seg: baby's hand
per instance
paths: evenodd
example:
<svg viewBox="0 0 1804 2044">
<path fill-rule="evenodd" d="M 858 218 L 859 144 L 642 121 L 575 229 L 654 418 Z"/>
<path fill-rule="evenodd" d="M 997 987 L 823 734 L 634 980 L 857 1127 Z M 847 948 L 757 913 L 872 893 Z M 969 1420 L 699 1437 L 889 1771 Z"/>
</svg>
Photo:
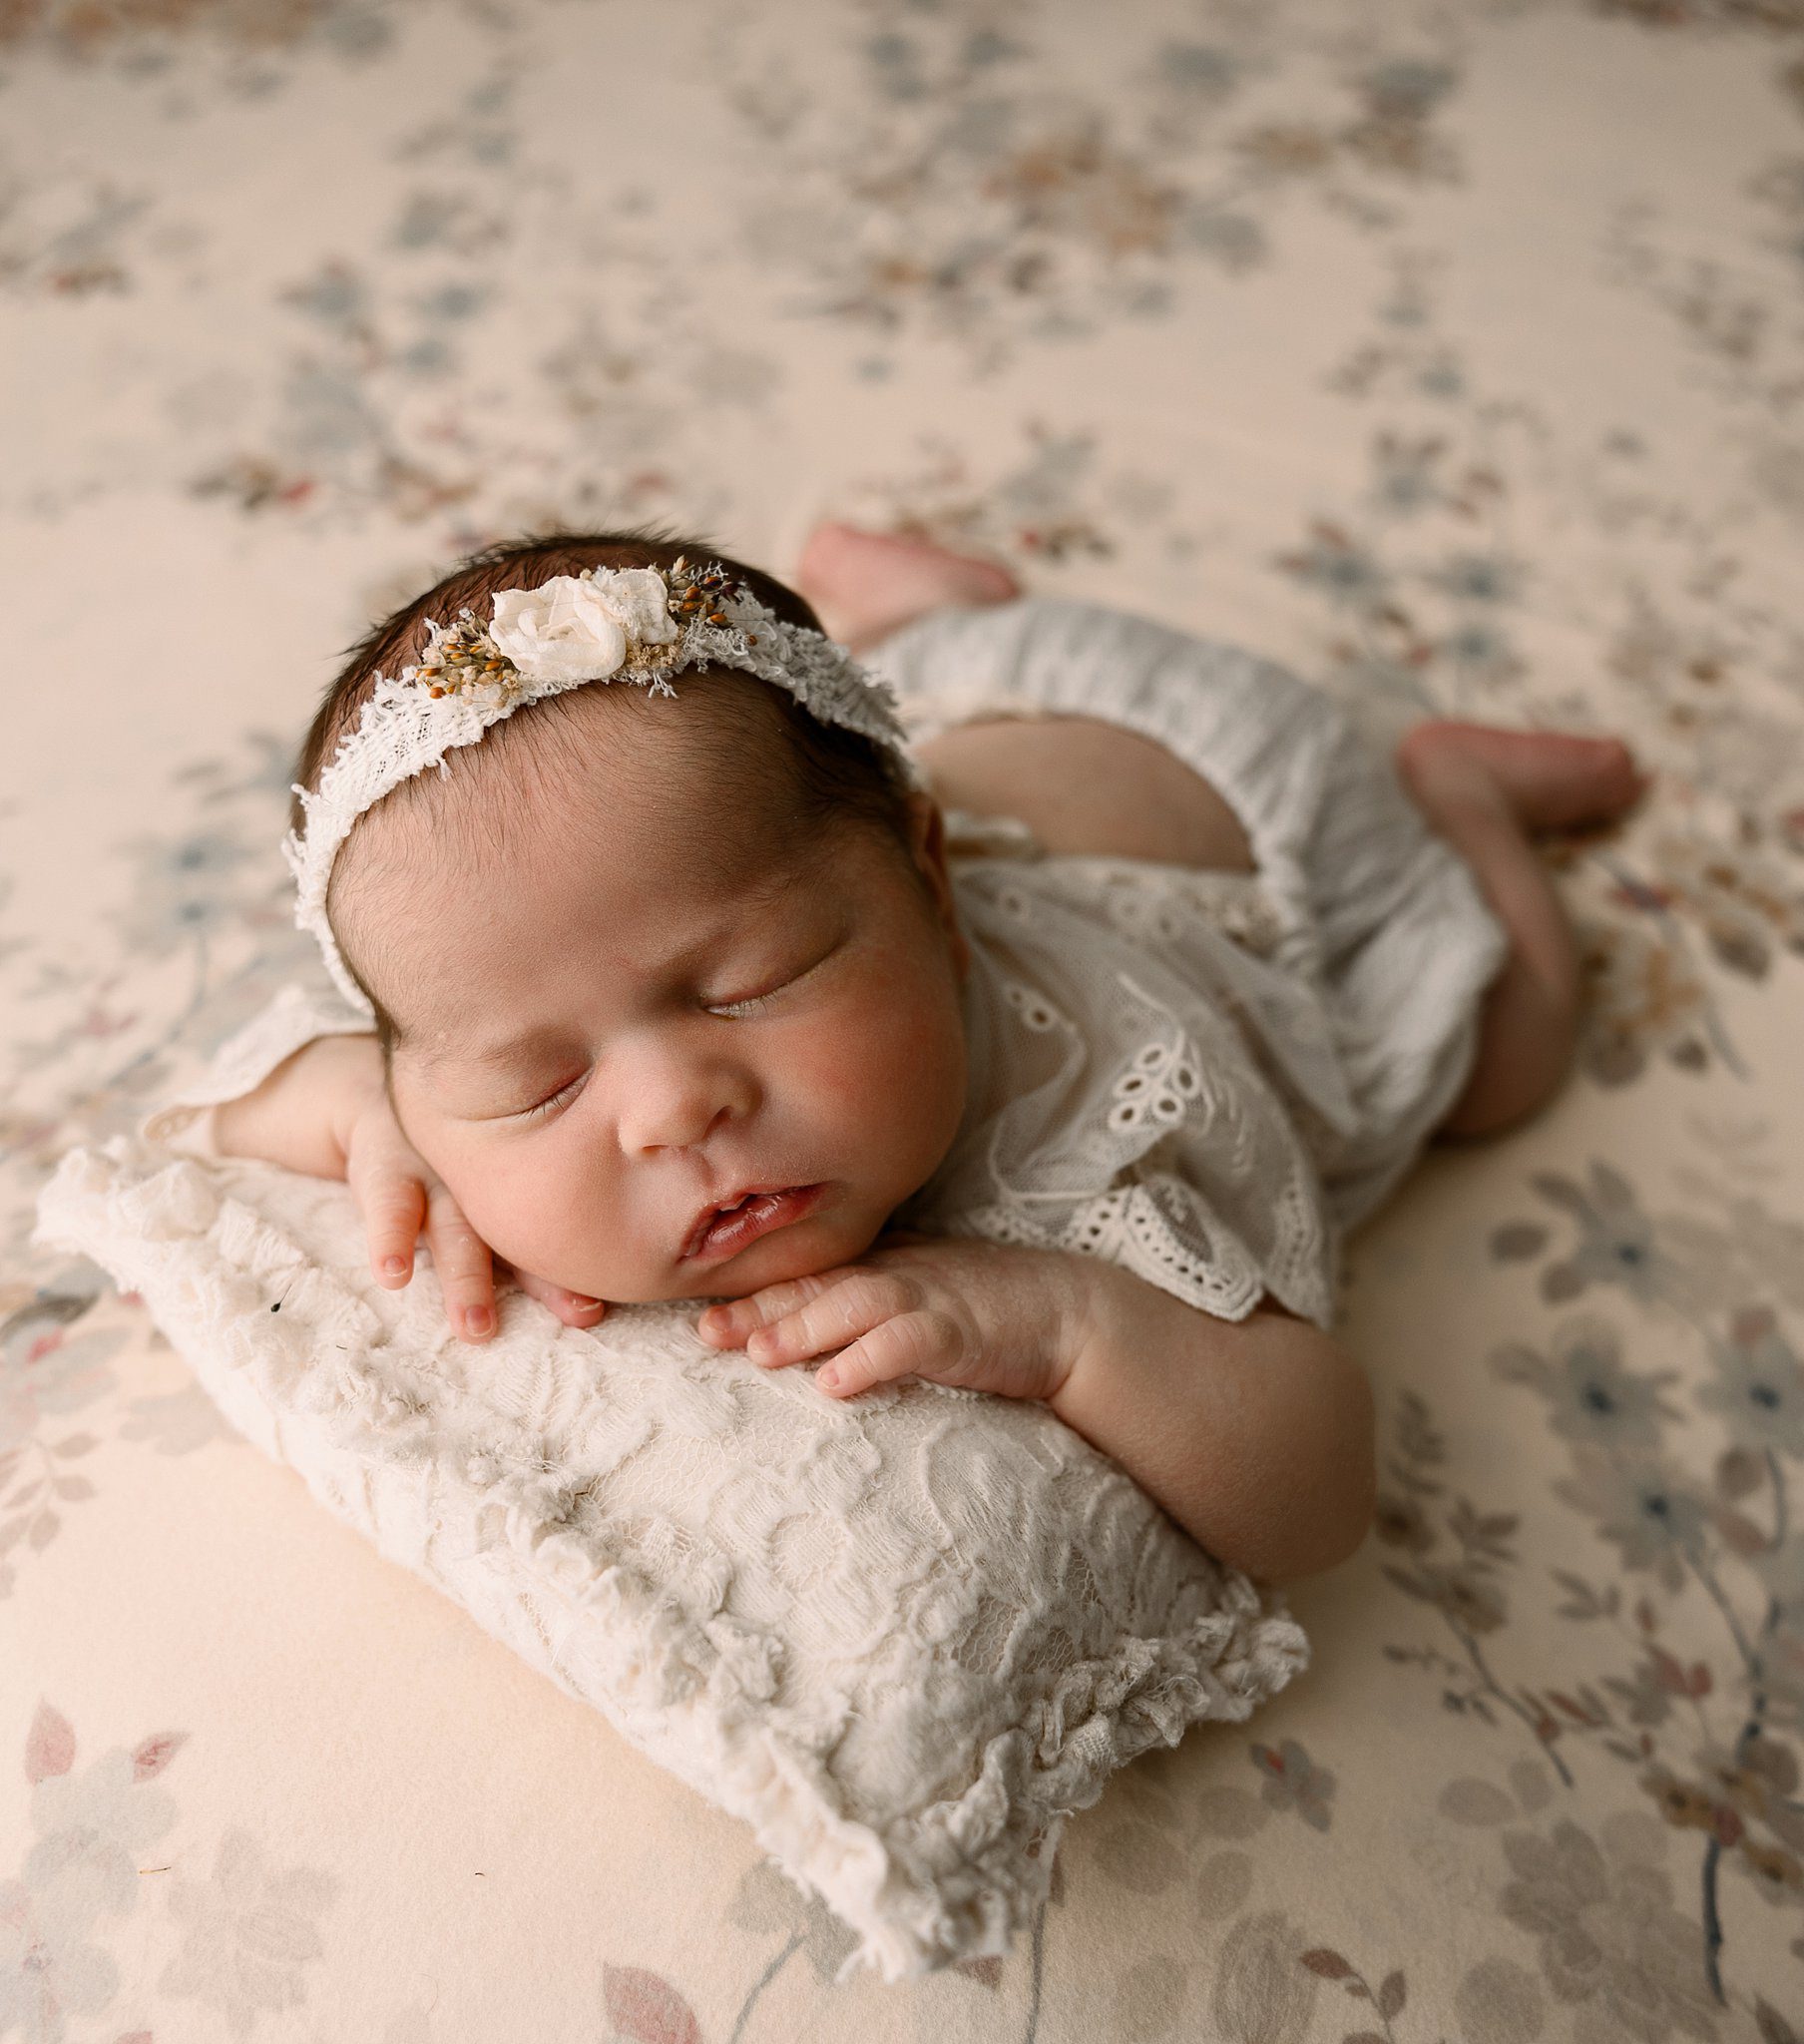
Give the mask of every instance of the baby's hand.
<svg viewBox="0 0 1804 2044">
<path fill-rule="evenodd" d="M 759 1365 L 781 1365 L 840 1350 L 814 1379 L 830 1395 L 847 1396 L 909 1374 L 1008 1397 L 1048 1399 L 1061 1387 L 1081 1346 L 1090 1296 L 1079 1258 L 1060 1252 L 896 1232 L 884 1235 L 855 1263 L 789 1280 L 705 1309 L 697 1324 L 702 1337 L 724 1347 L 743 1345 Z"/>
<path fill-rule="evenodd" d="M 564 1324 L 587 1328 L 600 1324 L 606 1302 L 577 1294 L 497 1260 L 463 1215 L 449 1190 L 407 1141 L 389 1105 L 377 1063 L 369 1068 L 368 1083 L 345 1116 L 341 1136 L 347 1180 L 365 1224 L 372 1273 L 389 1289 L 405 1285 L 412 1277 L 417 1240 L 424 1232 L 441 1287 L 447 1319 L 453 1331 L 467 1341 L 486 1341 L 496 1329 L 495 1273 L 511 1271 L 518 1287 L 548 1306 Z"/>
</svg>

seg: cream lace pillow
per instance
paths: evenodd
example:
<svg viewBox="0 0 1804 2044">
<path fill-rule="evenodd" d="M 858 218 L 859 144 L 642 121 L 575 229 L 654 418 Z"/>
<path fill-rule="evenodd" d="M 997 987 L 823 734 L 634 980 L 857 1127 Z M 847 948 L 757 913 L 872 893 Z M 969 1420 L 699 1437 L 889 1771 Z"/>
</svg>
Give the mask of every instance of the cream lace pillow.
<svg viewBox="0 0 1804 2044">
<path fill-rule="evenodd" d="M 821 1397 L 803 1368 L 770 1373 L 701 1342 L 680 1305 L 617 1306 L 594 1332 L 570 1330 L 523 1293 L 504 1296 L 498 1337 L 478 1348 L 450 1337 L 429 1266 L 399 1293 L 373 1283 L 355 1205 L 343 1185 L 241 1160 L 199 1161 L 123 1137 L 67 1156 L 40 1200 L 39 1242 L 88 1255 L 142 1298 L 231 1423 L 388 1556 L 422 1575 L 662 1766 L 752 1826 L 760 1846 L 862 1937 L 840 1977 L 870 1965 L 891 1981 L 980 1955 L 1000 1955 L 1046 1894 L 1065 1815 L 1096 1801 L 1116 1768 L 1205 1719 L 1242 1720 L 1307 1664 L 1307 1643 L 1278 1596 L 1219 1566 L 1124 1473 L 1043 1406 L 909 1380 L 843 1403 Z"/>
</svg>

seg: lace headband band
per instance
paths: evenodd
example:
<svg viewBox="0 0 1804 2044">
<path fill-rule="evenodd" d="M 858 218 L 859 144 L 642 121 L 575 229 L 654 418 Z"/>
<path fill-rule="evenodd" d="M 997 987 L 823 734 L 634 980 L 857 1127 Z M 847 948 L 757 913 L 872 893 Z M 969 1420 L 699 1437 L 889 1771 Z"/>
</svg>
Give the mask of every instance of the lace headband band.
<svg viewBox="0 0 1804 2044">
<path fill-rule="evenodd" d="M 325 911 L 335 856 L 359 816 L 396 785 L 434 766 L 448 777 L 447 753 L 471 744 L 522 706 L 592 683 L 625 683 L 675 697 L 671 677 L 681 670 L 717 665 L 738 669 L 785 689 L 819 720 L 849 729 L 891 750 L 910 788 L 927 784 L 907 752 L 896 692 L 821 633 L 781 620 L 717 564 L 693 567 L 680 557 L 671 568 L 593 569 L 495 593 L 486 627 L 466 605 L 449 626 L 432 619 L 424 655 L 394 679 L 378 674 L 361 716 L 311 789 L 295 785 L 304 821 L 281 845 L 296 885 L 295 924 L 313 933 L 338 989 L 357 1012 L 375 1018 L 336 945 Z"/>
</svg>

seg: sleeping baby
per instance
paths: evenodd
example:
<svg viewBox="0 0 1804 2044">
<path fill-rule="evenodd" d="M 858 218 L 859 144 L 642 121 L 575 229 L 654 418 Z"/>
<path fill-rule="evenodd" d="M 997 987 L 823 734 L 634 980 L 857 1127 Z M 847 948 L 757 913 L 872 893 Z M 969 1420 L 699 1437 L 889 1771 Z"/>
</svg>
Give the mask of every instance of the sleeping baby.
<svg viewBox="0 0 1804 2044">
<path fill-rule="evenodd" d="M 694 1299 L 700 1337 L 769 1368 L 804 1363 L 832 1399 L 908 1376 L 1041 1401 L 1122 1465 L 1218 1560 L 1275 1583 L 1335 1565 L 1360 1543 L 1374 1507 L 1374 1407 L 1364 1371 L 1332 1334 L 1339 1243 L 1390 1195 L 1432 1136 L 1481 1136 L 1531 1114 L 1562 1082 L 1578 1025 L 1578 955 L 1531 833 L 1615 816 L 1644 784 L 1617 741 L 1419 723 L 1386 759 L 1330 698 L 1265 660 L 1095 604 L 1023 596 L 1003 569 L 922 543 L 826 525 L 812 535 L 791 588 L 700 543 L 641 533 L 544 535 L 480 553 L 366 635 L 327 694 L 300 757 L 287 856 L 337 994 L 287 989 L 149 1133 L 349 1182 L 382 1282 L 406 1284 L 423 1234 L 454 1331 L 478 1342 L 495 1330 L 497 1269 L 572 1326 L 593 1326 L 614 1304 Z"/>
</svg>

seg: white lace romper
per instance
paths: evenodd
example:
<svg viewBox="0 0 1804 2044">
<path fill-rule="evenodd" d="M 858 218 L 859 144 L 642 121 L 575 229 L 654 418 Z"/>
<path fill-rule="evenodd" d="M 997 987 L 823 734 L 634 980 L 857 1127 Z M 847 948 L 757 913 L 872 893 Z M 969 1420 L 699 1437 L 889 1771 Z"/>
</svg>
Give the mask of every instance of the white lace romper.
<svg viewBox="0 0 1804 2044">
<path fill-rule="evenodd" d="M 895 1225 L 1102 1255 L 1218 1317 L 1243 1318 L 1265 1292 L 1324 1327 L 1333 1317 L 1339 1238 L 1385 1200 L 1461 1090 L 1475 1054 L 1479 1000 L 1506 955 L 1507 939 L 1462 860 L 1427 828 L 1387 764 L 1330 698 L 1263 659 L 1088 603 L 1031 597 L 997 607 L 933 612 L 863 656 L 898 688 L 912 745 L 977 716 L 1078 714 L 1110 720 L 1164 744 L 1217 787 L 1239 816 L 1260 870 L 1248 876 L 1136 860 L 1046 855 L 1020 820 L 947 812 L 954 898 L 973 953 L 964 996 L 971 1084 L 963 1122 L 940 1169 L 893 1217 Z M 184 1135 L 210 1105 L 247 1092 L 310 1037 L 368 1028 L 334 996 L 291 985 L 217 1053 L 203 1078 L 145 1123 L 147 1137 L 210 1150 L 212 1120 Z"/>
<path fill-rule="evenodd" d="M 1235 811 L 1255 853 L 1256 874 L 1211 873 L 1139 859 L 1046 856 L 1021 822 L 948 815 L 956 898 L 974 953 L 966 1000 L 973 1080 L 964 1122 L 941 1169 L 894 1217 L 897 1225 L 1101 1254 L 1212 1314 L 1241 1319 L 1264 1292 L 1323 1326 L 1332 1321 L 1339 1239 L 1386 1200 L 1460 1093 L 1475 1059 L 1481 998 L 1507 956 L 1508 939 L 1465 863 L 1424 821 L 1390 766 L 1333 700 L 1269 661 L 1090 603 L 1029 597 L 1003 606 L 934 612 L 863 656 L 899 689 L 911 745 L 979 716 L 1083 715 L 1111 721 L 1163 744 L 1210 781 Z"/>
</svg>

